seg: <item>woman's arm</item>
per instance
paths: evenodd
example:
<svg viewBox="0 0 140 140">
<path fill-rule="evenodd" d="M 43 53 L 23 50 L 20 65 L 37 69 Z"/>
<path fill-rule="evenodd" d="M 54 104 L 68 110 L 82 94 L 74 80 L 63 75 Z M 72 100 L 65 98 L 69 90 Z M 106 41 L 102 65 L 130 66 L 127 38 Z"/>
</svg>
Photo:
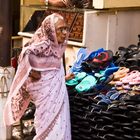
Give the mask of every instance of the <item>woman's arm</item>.
<svg viewBox="0 0 140 140">
<path fill-rule="evenodd" d="M 62 0 L 48 0 L 48 4 L 52 6 L 61 7 L 66 7 Z"/>
</svg>

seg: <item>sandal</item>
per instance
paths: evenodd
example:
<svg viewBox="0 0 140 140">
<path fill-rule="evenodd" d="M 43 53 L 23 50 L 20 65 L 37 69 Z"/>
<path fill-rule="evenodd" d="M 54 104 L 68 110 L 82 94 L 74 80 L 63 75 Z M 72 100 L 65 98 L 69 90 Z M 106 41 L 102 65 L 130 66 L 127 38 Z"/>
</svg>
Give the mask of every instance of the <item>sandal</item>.
<svg viewBox="0 0 140 140">
<path fill-rule="evenodd" d="M 133 80 L 139 75 L 140 75 L 139 71 L 134 70 L 134 71 L 129 72 L 125 77 L 121 79 L 121 82 L 125 84 L 127 84 Z"/>
<path fill-rule="evenodd" d="M 90 75 L 89 75 L 85 77 L 75 88 L 79 93 L 86 92 L 92 88 L 92 87 L 96 85 L 97 81 L 96 78 Z"/>
<path fill-rule="evenodd" d="M 110 75 L 117 71 L 118 71 L 119 67 L 117 67 L 113 66 L 115 67 L 106 68 L 106 69 L 104 73 L 104 74 L 109 76 Z"/>
<path fill-rule="evenodd" d="M 131 57 L 133 55 L 138 53 L 139 47 L 139 46 L 132 44 L 128 46 L 129 57 Z"/>
<path fill-rule="evenodd" d="M 101 48 L 97 50 L 90 53 L 89 56 L 84 60 L 88 61 L 92 61 L 93 58 L 97 56 L 98 56 L 98 54 L 105 51 L 103 48 Z"/>
<path fill-rule="evenodd" d="M 140 73 L 136 78 L 129 82 L 130 85 L 140 85 Z"/>
<path fill-rule="evenodd" d="M 118 71 L 113 73 L 113 76 L 114 76 L 113 80 L 109 83 L 110 85 L 116 85 L 117 84 L 118 85 L 118 83 L 120 83 L 120 79 L 126 76 L 127 73 L 129 72 L 129 69 L 125 67 L 121 67 L 118 70 Z M 120 84 L 119 84 L 119 87 L 120 87 Z M 122 84 L 122 83 L 121 83 Z M 120 88 L 119 88 L 120 89 Z M 122 88 L 121 89 L 122 89 Z"/>
<path fill-rule="evenodd" d="M 98 53 L 98 56 L 94 57 L 92 61 L 93 66 L 94 65 L 98 65 L 100 69 L 102 69 L 107 66 L 110 61 L 112 61 L 113 57 L 113 52 L 111 50 L 107 50 L 103 52 L 102 51 L 99 55 Z"/>
<path fill-rule="evenodd" d="M 114 77 L 114 80 L 119 80 L 124 77 L 125 77 L 128 72 L 129 72 L 129 68 L 124 67 L 120 67 L 117 72 L 113 73 Z"/>
<path fill-rule="evenodd" d="M 114 63 L 117 65 L 121 64 L 120 63 L 120 62 L 124 62 L 127 58 L 128 53 L 128 49 L 122 46 L 121 45 L 118 49 L 118 50 L 115 55 L 116 59 Z"/>
<path fill-rule="evenodd" d="M 81 64 L 83 60 L 84 60 L 87 55 L 87 50 L 84 48 L 80 48 L 77 54 L 77 58 L 73 65 L 70 69 L 70 71 L 71 73 L 80 71 L 81 69 Z"/>
<path fill-rule="evenodd" d="M 133 86 L 132 90 L 135 91 L 136 91 L 140 92 L 140 85 L 135 86 L 137 85 Z"/>
<path fill-rule="evenodd" d="M 97 57 L 96 55 L 92 60 L 88 60 L 88 59 L 81 64 L 82 65 L 82 69 L 85 71 L 90 73 L 91 72 L 99 69 L 103 69 L 108 66 L 110 61 L 112 61 L 113 57 L 113 52 L 110 50 L 106 50 L 100 53 L 98 51 L 98 56 L 96 53 Z"/>
</svg>

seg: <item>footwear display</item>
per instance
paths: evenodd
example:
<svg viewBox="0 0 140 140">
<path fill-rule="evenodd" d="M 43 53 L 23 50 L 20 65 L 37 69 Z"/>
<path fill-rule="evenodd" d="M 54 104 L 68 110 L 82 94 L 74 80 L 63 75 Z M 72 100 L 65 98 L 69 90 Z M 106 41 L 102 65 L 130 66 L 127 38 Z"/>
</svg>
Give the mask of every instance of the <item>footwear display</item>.
<svg viewBox="0 0 140 140">
<path fill-rule="evenodd" d="M 70 100 L 70 104 L 72 109 L 72 123 L 76 124 L 72 126 L 72 130 L 76 130 L 75 131 L 76 136 L 82 139 L 89 140 L 87 139 L 102 140 L 129 140 L 140 139 L 140 105 L 140 71 L 138 62 L 139 60 L 139 55 L 140 47 L 132 44 L 127 47 L 128 48 L 123 47 L 119 47 L 114 57 L 110 50 L 100 49 L 91 53 L 81 64 L 82 69 L 87 75 L 74 87 L 77 93 L 70 95 L 74 97 Z M 129 60 L 137 61 L 132 64 Z M 75 136 L 72 137 L 75 138 Z"/>
</svg>

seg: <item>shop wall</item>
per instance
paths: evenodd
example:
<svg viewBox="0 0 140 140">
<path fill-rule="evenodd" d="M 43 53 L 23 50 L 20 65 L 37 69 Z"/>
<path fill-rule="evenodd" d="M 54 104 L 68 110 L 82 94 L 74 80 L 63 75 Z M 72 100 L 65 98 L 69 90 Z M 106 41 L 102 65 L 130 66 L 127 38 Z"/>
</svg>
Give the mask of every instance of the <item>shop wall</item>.
<svg viewBox="0 0 140 140">
<path fill-rule="evenodd" d="M 90 22 L 88 22 L 84 25 L 86 26 L 84 33 L 85 31 L 85 36 L 90 36 L 85 39 L 85 46 L 88 46 L 91 50 L 95 50 L 102 47 L 106 49 L 110 49 L 115 52 L 119 46 L 123 46 L 127 47 L 128 45 L 137 43 L 138 41 L 138 34 L 140 34 L 140 10 L 113 10 L 111 11 L 106 11 L 93 14 L 92 15 L 88 14 L 87 13 L 87 18 L 90 19 Z M 92 37 L 92 38 L 90 37 L 91 35 Z"/>
</svg>

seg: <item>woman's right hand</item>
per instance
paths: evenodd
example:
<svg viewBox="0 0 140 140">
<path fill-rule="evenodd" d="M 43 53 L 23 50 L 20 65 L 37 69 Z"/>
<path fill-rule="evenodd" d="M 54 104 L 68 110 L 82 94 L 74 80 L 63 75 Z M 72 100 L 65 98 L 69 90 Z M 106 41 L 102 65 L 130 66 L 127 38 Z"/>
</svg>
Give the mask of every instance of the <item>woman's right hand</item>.
<svg viewBox="0 0 140 140">
<path fill-rule="evenodd" d="M 34 82 L 38 81 L 41 77 L 41 72 L 39 71 L 31 70 L 29 74 L 30 79 L 31 77 L 32 82 Z"/>
<path fill-rule="evenodd" d="M 66 82 L 67 81 L 72 79 L 76 76 L 72 73 L 69 74 L 68 73 L 65 77 Z"/>
</svg>

